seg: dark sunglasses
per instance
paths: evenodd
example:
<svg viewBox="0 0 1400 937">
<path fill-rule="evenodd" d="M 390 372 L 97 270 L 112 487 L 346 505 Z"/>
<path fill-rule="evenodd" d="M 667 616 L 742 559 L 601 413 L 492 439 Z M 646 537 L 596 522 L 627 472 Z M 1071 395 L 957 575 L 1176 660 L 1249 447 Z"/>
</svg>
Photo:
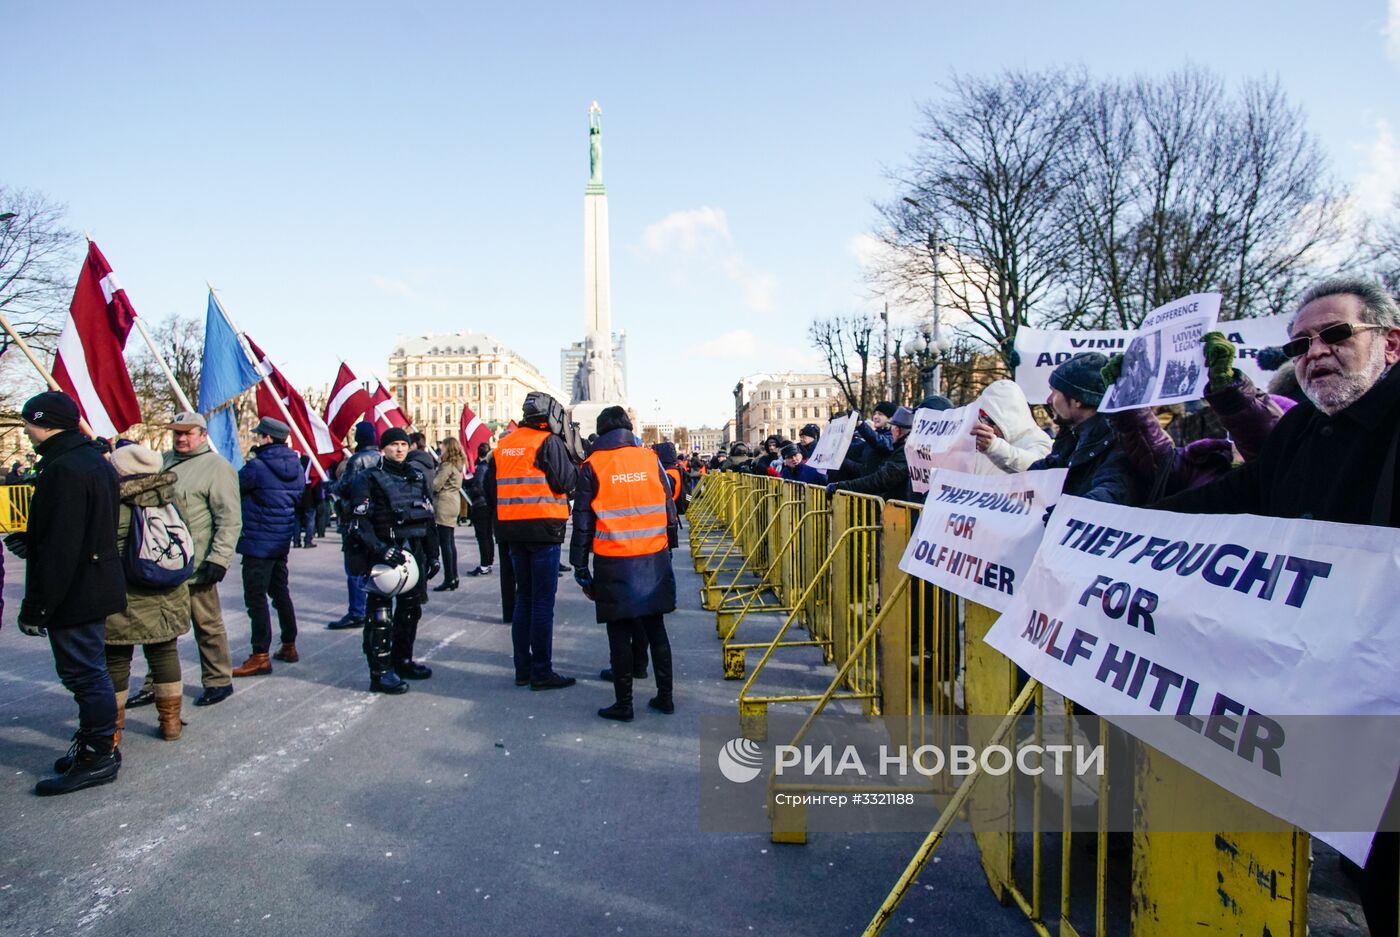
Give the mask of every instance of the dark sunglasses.
<svg viewBox="0 0 1400 937">
<path fill-rule="evenodd" d="M 1282 345 L 1281 349 L 1288 358 L 1300 357 L 1308 352 L 1314 338 L 1320 339 L 1327 345 L 1337 345 L 1349 339 L 1358 331 L 1388 328 L 1384 325 L 1340 323 L 1322 329 L 1314 336 L 1302 336 L 1294 338 Z"/>
</svg>

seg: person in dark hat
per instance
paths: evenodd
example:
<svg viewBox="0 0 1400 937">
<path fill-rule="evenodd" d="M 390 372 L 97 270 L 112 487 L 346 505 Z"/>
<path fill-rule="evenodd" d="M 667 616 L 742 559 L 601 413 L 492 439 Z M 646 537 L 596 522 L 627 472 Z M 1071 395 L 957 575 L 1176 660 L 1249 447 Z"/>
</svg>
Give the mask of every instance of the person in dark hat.
<svg viewBox="0 0 1400 937">
<path fill-rule="evenodd" d="M 806 459 L 800 447 L 796 444 L 789 442 L 780 449 L 782 466 L 780 475 L 783 479 L 805 483 L 825 485 L 827 481 L 826 473 L 806 463 Z"/>
<path fill-rule="evenodd" d="M 270 674 L 271 616 L 268 605 L 269 596 L 276 609 L 282 642 L 274 658 L 291 664 L 298 661 L 295 612 L 288 586 L 287 558 L 296 527 L 296 507 L 301 498 L 305 482 L 298 455 L 285 443 L 290 430 L 285 422 L 264 416 L 253 429 L 254 443 L 250 457 L 239 472 L 243 525 L 235 552 L 242 556 L 242 576 L 245 603 L 251 626 L 251 655 L 231 672 L 235 678 Z"/>
<path fill-rule="evenodd" d="M 799 432 L 798 445 L 805 460 L 810 458 L 821 435 L 820 427 L 814 423 L 810 423 L 803 426 Z"/>
<path fill-rule="evenodd" d="M 913 425 L 914 412 L 905 407 L 899 407 L 890 421 L 894 447 L 888 457 L 883 460 L 873 472 L 851 480 L 827 484 L 826 489 L 828 496 L 842 490 L 864 494 L 874 494 L 886 499 L 911 500 L 912 496 L 905 450 L 906 439 Z"/>
<path fill-rule="evenodd" d="M 1109 359 L 1096 351 L 1077 354 L 1054 369 L 1049 378 L 1051 389 L 1046 402 L 1058 429 L 1049 455 L 1030 464 L 1028 471 L 1055 468 L 1069 469 L 1063 493 L 1089 499 L 1129 505 L 1140 504 L 1146 490 L 1145 479 L 1141 478 L 1119 445 L 1112 426 L 1106 416 L 1097 412 L 1106 388 L 1102 372 Z"/>
<path fill-rule="evenodd" d="M 9 535 L 5 542 L 14 554 L 26 559 L 25 591 L 17 618 L 18 628 L 27 635 L 48 638 L 58 675 L 79 706 L 79 724 L 70 753 L 55 765 L 58 776 L 39 781 L 35 789 L 40 796 L 62 794 L 115 780 L 121 763 L 114 744 L 118 704 L 106 664 L 105 618 L 126 608 L 126 582 L 117 546 L 118 486 L 115 472 L 90 439 L 79 431 L 79 407 L 68 395 L 53 390 L 30 398 L 21 409 L 25 432 L 40 458 L 25 533 Z"/>
<path fill-rule="evenodd" d="M 367 596 L 367 615 L 363 643 L 373 691 L 393 695 L 408 691 L 406 680 L 430 679 L 432 669 L 412 659 L 422 605 L 427 597 L 427 583 L 439 570 L 439 548 L 431 486 L 423 470 L 410 457 L 410 436 L 400 427 L 385 430 L 379 441 L 383 457 L 379 466 L 356 474 L 347 488 L 346 555 L 350 571 L 364 577 L 378 564 L 403 568 L 411 557 L 418 571 L 417 581 L 393 595 L 370 589 Z"/>
<path fill-rule="evenodd" d="M 374 422 L 360 421 L 354 428 L 355 451 L 349 458 L 339 463 L 340 473 L 331 488 L 331 495 L 336 498 L 337 525 L 342 537 L 348 596 L 348 608 L 345 615 L 326 626 L 333 630 L 361 628 L 366 624 L 367 610 L 367 599 L 363 576 L 352 573 L 345 533 L 349 516 L 346 494 L 354 476 L 364 471 L 379 467 L 383 456 L 378 445 L 378 432 Z"/>
</svg>

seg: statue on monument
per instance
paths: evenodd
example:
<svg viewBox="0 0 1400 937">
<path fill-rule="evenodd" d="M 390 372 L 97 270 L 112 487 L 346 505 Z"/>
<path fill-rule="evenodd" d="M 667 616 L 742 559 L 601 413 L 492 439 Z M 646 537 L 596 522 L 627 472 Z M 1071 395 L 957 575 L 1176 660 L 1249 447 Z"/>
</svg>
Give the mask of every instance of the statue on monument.
<svg viewBox="0 0 1400 937">
<path fill-rule="evenodd" d="M 602 185 L 601 124 L 600 119 L 601 109 L 595 100 L 590 107 L 589 111 L 590 169 L 590 185 Z"/>
</svg>

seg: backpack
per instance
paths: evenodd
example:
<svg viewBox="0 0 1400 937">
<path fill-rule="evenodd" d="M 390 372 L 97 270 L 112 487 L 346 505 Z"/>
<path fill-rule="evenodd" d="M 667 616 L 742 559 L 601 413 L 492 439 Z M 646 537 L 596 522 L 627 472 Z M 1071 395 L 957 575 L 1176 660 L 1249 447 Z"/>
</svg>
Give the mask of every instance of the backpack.
<svg viewBox="0 0 1400 937">
<path fill-rule="evenodd" d="M 194 573 L 195 540 L 177 506 L 172 500 L 163 504 L 147 506 L 131 505 L 131 526 L 122 559 L 125 575 L 129 584 L 153 590 L 170 589 L 187 581 Z"/>
</svg>

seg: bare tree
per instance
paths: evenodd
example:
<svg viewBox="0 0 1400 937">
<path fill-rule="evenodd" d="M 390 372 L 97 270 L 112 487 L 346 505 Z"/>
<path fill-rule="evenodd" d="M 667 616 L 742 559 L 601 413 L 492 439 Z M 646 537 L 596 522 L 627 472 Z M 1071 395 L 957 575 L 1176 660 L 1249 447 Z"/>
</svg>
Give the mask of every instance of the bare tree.
<svg viewBox="0 0 1400 937">
<path fill-rule="evenodd" d="M 875 403 L 880 399 L 882 376 L 879 372 L 879 354 L 877 332 L 881 330 L 878 321 L 869 315 L 860 314 L 814 321 L 809 328 L 809 337 L 814 347 L 822 352 L 830 374 L 840 388 L 849 408 L 868 414 Z M 875 374 L 871 373 L 872 360 L 875 365 Z M 853 369 L 853 362 L 859 362 Z"/>
<path fill-rule="evenodd" d="M 1369 248 L 1367 264 L 1392 294 L 1400 298 L 1400 195 L 1397 195 L 1392 204 L 1389 217 L 1374 224 L 1366 239 Z"/>
</svg>

